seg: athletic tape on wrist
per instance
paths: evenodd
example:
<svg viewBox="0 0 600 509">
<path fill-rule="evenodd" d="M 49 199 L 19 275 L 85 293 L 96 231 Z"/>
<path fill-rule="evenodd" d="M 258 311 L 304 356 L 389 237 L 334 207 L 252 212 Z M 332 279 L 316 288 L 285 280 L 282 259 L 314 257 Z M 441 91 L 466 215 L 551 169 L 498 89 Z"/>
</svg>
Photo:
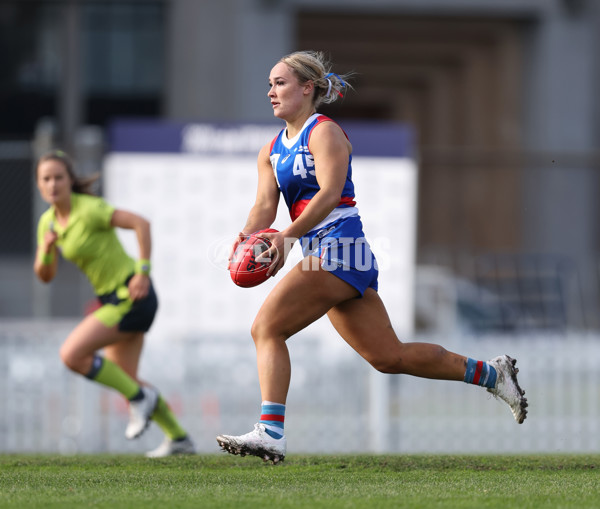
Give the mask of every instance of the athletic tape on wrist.
<svg viewBox="0 0 600 509">
<path fill-rule="evenodd" d="M 146 259 L 140 259 L 136 261 L 135 268 L 135 273 L 138 274 L 149 276 L 150 274 L 151 269 L 151 265 L 150 260 Z"/>
<path fill-rule="evenodd" d="M 52 264 L 54 258 L 52 253 L 43 253 L 41 257 L 41 261 L 43 265 L 48 265 Z"/>
</svg>

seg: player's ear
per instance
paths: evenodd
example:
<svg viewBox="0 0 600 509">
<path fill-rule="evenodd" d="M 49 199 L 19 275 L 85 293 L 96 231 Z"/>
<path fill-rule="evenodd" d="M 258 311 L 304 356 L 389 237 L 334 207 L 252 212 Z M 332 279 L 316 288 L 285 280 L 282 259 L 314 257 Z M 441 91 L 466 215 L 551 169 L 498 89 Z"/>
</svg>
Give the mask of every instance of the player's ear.
<svg viewBox="0 0 600 509">
<path fill-rule="evenodd" d="M 312 94 L 314 90 L 314 83 L 312 80 L 308 80 L 303 86 L 303 94 L 306 95 L 312 95 Z"/>
</svg>

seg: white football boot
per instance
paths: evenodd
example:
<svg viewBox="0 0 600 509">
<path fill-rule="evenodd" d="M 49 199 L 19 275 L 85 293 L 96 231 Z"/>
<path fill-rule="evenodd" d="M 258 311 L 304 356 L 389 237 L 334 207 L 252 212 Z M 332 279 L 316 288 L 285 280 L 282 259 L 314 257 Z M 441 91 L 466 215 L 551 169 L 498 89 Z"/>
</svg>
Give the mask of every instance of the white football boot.
<svg viewBox="0 0 600 509">
<path fill-rule="evenodd" d="M 526 418 L 528 405 L 524 390 L 520 388 L 517 379 L 518 368 L 515 367 L 516 360 L 506 355 L 503 355 L 490 360 L 487 362 L 496 369 L 497 375 L 496 386 L 493 388 L 488 388 L 487 391 L 506 402 L 510 407 L 516 421 L 521 425 Z"/>
<path fill-rule="evenodd" d="M 155 449 L 146 453 L 145 456 L 149 458 L 160 458 L 174 455 L 193 454 L 196 452 L 194 443 L 187 435 L 185 438 L 178 440 L 173 440 L 167 437 L 165 437 L 164 441 Z"/>
<path fill-rule="evenodd" d="M 271 461 L 276 464 L 284 460 L 286 452 L 286 439 L 284 435 L 281 439 L 276 439 L 267 434 L 264 424 L 258 423 L 254 425 L 254 430 L 246 434 L 239 436 L 219 435 L 216 439 L 223 450 L 231 454 L 239 454 L 240 456 L 251 455 L 259 457 L 266 461 Z"/>
<path fill-rule="evenodd" d="M 151 417 L 155 410 L 158 402 L 158 391 L 152 387 L 148 386 L 140 387 L 145 397 L 140 400 L 129 402 L 129 410 L 130 418 L 125 433 L 126 439 L 134 439 L 141 435 L 149 425 Z"/>
</svg>

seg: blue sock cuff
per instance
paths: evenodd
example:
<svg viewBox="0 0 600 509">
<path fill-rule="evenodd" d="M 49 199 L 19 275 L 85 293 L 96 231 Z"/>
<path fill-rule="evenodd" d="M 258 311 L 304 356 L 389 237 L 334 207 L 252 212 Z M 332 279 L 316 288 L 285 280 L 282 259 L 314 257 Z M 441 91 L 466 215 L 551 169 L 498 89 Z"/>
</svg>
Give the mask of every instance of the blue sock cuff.
<svg viewBox="0 0 600 509">
<path fill-rule="evenodd" d="M 467 359 L 467 364 L 466 371 L 464 377 L 464 382 L 467 383 L 473 383 L 473 380 L 477 364 L 477 360 L 470 358 Z"/>
<path fill-rule="evenodd" d="M 261 406 L 261 414 L 281 415 L 281 416 L 285 415 L 285 405 L 281 404 L 268 402 L 264 402 Z"/>
<path fill-rule="evenodd" d="M 273 438 L 278 439 L 283 437 L 284 430 L 285 410 L 285 405 L 263 400 L 261 407 L 260 423 L 264 424 L 266 433 Z"/>
</svg>

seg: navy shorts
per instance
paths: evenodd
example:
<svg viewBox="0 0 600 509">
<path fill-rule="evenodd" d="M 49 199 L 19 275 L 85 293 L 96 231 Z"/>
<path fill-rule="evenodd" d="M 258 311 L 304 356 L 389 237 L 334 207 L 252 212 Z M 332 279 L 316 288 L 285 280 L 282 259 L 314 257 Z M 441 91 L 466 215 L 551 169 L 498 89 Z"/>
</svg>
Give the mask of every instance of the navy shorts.
<svg viewBox="0 0 600 509">
<path fill-rule="evenodd" d="M 378 288 L 378 269 L 376 260 L 367 241 L 364 236 L 362 223 L 358 215 L 341 219 L 319 230 L 310 232 L 301 239 L 304 256 L 310 255 L 319 257 L 321 261 L 321 267 L 348 283 L 359 291 L 362 297 L 367 288 L 373 288 L 376 292 Z"/>
<path fill-rule="evenodd" d="M 158 307 L 158 300 L 151 280 L 148 294 L 145 298 L 134 301 L 129 298 L 128 283 L 132 276 L 128 277 L 124 284 L 111 293 L 97 296 L 102 306 L 93 313 L 102 323 L 108 327 L 112 327 L 118 324 L 118 330 L 125 332 L 147 332 L 152 324 Z"/>
</svg>

